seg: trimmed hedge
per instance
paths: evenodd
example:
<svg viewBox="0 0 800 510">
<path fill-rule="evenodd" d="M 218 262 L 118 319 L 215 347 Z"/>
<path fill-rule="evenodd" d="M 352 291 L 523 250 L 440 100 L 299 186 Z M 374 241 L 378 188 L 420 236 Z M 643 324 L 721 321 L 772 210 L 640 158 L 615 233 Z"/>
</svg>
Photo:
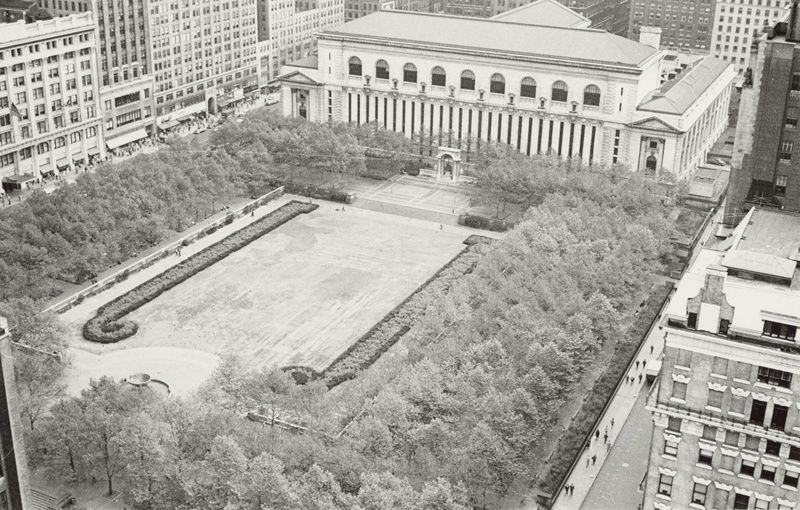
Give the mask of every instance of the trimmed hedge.
<svg viewBox="0 0 800 510">
<path fill-rule="evenodd" d="M 499 232 L 506 232 L 511 226 L 503 220 L 487 218 L 482 216 L 468 214 L 464 216 L 463 224 L 468 227 L 492 231 Z"/>
<path fill-rule="evenodd" d="M 161 294 L 278 227 L 300 214 L 308 213 L 316 209 L 318 205 L 296 201 L 292 201 L 214 244 L 125 293 L 99 309 L 97 315 L 83 325 L 83 335 L 87 340 L 103 343 L 114 343 L 134 335 L 138 331 L 138 327 L 134 322 L 122 319 L 128 314 L 154 299 Z"/>
<path fill-rule="evenodd" d="M 480 236 L 472 236 L 463 242 L 468 245 L 392 310 L 331 363 L 320 375 L 330 389 L 346 381 L 357 377 L 358 372 L 369 367 L 404 335 L 408 332 L 424 311 L 430 295 L 446 291 L 454 281 L 471 272 L 480 257 L 476 245 L 487 242 L 488 238 Z"/>
<path fill-rule="evenodd" d="M 581 453 L 594 431 L 597 422 L 619 383 L 626 373 L 638 350 L 672 288 L 672 284 L 664 284 L 653 289 L 637 318 L 616 346 L 606 370 L 595 383 L 587 395 L 582 406 L 560 439 L 557 447 L 551 458 L 562 461 L 552 463 L 549 471 L 545 474 L 541 488 L 551 493 L 558 489 L 575 460 Z"/>
<path fill-rule="evenodd" d="M 286 182 L 275 181 L 271 185 L 284 187 L 284 193 L 288 193 L 305 196 L 312 198 L 344 203 L 347 203 L 348 192 L 328 187 L 323 187 L 310 184 L 304 184 L 292 181 Z"/>
</svg>

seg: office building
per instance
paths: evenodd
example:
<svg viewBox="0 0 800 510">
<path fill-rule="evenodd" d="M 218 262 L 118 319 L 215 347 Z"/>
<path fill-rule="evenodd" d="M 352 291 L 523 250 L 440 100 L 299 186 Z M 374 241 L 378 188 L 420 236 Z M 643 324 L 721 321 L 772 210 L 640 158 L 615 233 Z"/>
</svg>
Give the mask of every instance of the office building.
<svg viewBox="0 0 800 510">
<path fill-rule="evenodd" d="M 796 510 L 800 472 L 800 350 L 796 331 L 800 323 L 800 272 L 796 263 L 800 260 L 800 216 L 754 208 L 725 236 L 720 236 L 714 246 L 702 250 L 682 278 L 665 313 L 665 347 L 660 374 L 647 400 L 654 422 L 642 508 L 663 510 L 683 508 Z"/>
<path fill-rule="evenodd" d="M 649 46 L 598 30 L 572 27 L 576 14 L 563 26 L 506 22 L 502 19 L 470 18 L 384 10 L 347 23 L 338 30 L 318 35 L 318 60 L 285 67 L 281 77 L 283 114 L 316 122 L 378 123 L 381 127 L 413 137 L 434 132 L 433 145 L 469 150 L 468 140 L 479 139 L 506 143 L 527 154 L 548 153 L 580 159 L 587 163 L 626 164 L 633 170 L 653 175 L 668 173 L 679 179 L 689 178 L 725 128 L 733 73 L 731 66 L 711 56 L 699 61 L 673 81 L 660 85 L 661 56 L 655 32 Z"/>
<path fill-rule="evenodd" d="M 751 73 L 746 75 L 742 90 L 737 129 L 732 162 L 731 181 L 726 207 L 725 219 L 728 224 L 736 224 L 752 204 L 795 212 L 800 211 L 800 131 L 798 124 L 800 113 L 800 30 L 800 7 L 796 0 L 782 20 L 774 25 L 756 44 L 751 59 Z"/>
<path fill-rule="evenodd" d="M 641 26 L 658 27 L 662 29 L 661 45 L 663 49 L 668 49 L 686 52 L 694 51 L 707 52 L 711 46 L 711 38 L 714 22 L 715 0 L 631 0 L 629 21 L 628 38 L 638 40 Z"/>
<path fill-rule="evenodd" d="M 335 29 L 344 24 L 345 14 L 345 0 L 305 0 L 301 2 L 294 0 L 258 0 L 257 6 L 258 18 L 258 71 L 259 85 L 263 87 L 277 77 L 281 66 L 313 55 L 316 50 L 316 41 L 313 34 L 321 31 Z"/>
<path fill-rule="evenodd" d="M 103 155 L 101 115 L 98 105 L 98 95 L 95 20 L 91 12 L 34 23 L 17 22 L 3 25 L 0 35 L 0 172 L 5 190 L 17 189 L 77 162 L 88 162 L 91 157 Z"/>
<path fill-rule="evenodd" d="M 11 510 L 26 510 L 31 508 L 30 499 L 30 487 L 24 441 L 22 439 L 23 433 L 17 396 L 8 322 L 5 318 L 0 317 L 0 444 L 3 454 L 0 458 L 0 508 Z"/>
<path fill-rule="evenodd" d="M 631 8 L 631 0 L 559 0 L 564 4 L 574 11 L 591 20 L 591 28 L 597 28 L 619 36 L 626 37 L 629 29 Z"/>
<path fill-rule="evenodd" d="M 36 21 L 49 19 L 53 17 L 48 11 L 39 7 L 39 2 L 35 0 L 0 0 L 0 24 L 5 23 L 12 23 L 21 20 L 31 23 Z"/>
<path fill-rule="evenodd" d="M 751 50 L 751 44 L 759 38 L 765 30 L 772 26 L 784 16 L 788 2 L 784 0 L 717 0 L 713 25 L 712 42 L 712 54 L 733 64 L 738 75 L 743 76 L 748 67 Z"/>
</svg>

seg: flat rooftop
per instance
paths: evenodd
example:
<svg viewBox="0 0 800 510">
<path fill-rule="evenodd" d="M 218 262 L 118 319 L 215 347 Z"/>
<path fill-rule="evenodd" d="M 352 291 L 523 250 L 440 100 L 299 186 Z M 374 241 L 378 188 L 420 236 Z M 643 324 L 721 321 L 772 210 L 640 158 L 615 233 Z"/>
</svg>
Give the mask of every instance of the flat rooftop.
<svg viewBox="0 0 800 510">
<path fill-rule="evenodd" d="M 637 69 L 659 52 L 649 46 L 596 29 L 565 27 L 506 22 L 499 20 L 388 10 L 375 12 L 363 17 L 347 22 L 338 29 L 319 33 L 319 39 L 348 40 L 370 43 L 386 42 L 408 47 L 426 47 L 435 46 L 445 50 L 453 50 L 462 52 L 511 54 L 548 59 L 558 62 L 581 62 L 620 66 Z"/>
<path fill-rule="evenodd" d="M 537 0 L 530 3 L 496 15 L 491 18 L 492 20 L 536 25 L 543 25 L 567 27 L 588 28 L 591 24 L 591 20 L 585 17 L 566 6 L 555 0 Z"/>
<path fill-rule="evenodd" d="M 14 47 L 26 44 L 33 40 L 42 40 L 61 33 L 70 31 L 94 28 L 94 18 L 91 10 L 82 13 L 29 23 L 22 20 L 11 23 L 0 24 L 0 47 Z"/>
</svg>

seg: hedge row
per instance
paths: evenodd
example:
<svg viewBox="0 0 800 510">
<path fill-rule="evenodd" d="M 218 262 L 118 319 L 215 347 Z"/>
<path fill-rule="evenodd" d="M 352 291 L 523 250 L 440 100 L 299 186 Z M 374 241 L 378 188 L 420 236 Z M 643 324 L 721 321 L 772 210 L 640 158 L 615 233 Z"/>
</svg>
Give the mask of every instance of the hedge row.
<svg viewBox="0 0 800 510">
<path fill-rule="evenodd" d="M 271 184 L 284 187 L 284 193 L 288 193 L 305 196 L 312 198 L 344 203 L 347 203 L 348 192 L 332 188 L 300 183 L 292 181 L 283 182 L 281 181 L 276 181 Z"/>
<path fill-rule="evenodd" d="M 216 243 L 208 247 L 120 296 L 99 309 L 97 315 L 84 324 L 83 335 L 87 340 L 103 343 L 113 343 L 135 335 L 139 327 L 132 321 L 122 319 L 128 314 L 154 299 L 161 294 L 278 227 L 300 214 L 308 213 L 316 209 L 318 205 L 296 201 L 292 201 Z"/>
<path fill-rule="evenodd" d="M 511 226 L 503 220 L 487 218 L 482 216 L 468 214 L 463 217 L 463 224 L 468 227 L 498 232 L 502 232 L 507 231 Z"/>
<path fill-rule="evenodd" d="M 332 388 L 345 381 L 356 377 L 358 372 L 369 367 L 385 352 L 410 330 L 411 326 L 423 315 L 432 295 L 445 292 L 454 281 L 471 272 L 480 257 L 476 245 L 489 240 L 481 236 L 472 236 L 464 242 L 467 246 L 378 322 L 319 374 L 328 387 Z"/>
<path fill-rule="evenodd" d="M 616 346 L 607 369 L 594 384 L 582 406 L 560 439 L 557 448 L 551 457 L 550 469 L 544 477 L 541 488 L 551 493 L 558 490 L 574 461 L 580 454 L 593 433 L 597 422 L 620 381 L 625 375 L 639 348 L 672 288 L 672 284 L 666 284 L 654 288 L 634 322 Z"/>
</svg>

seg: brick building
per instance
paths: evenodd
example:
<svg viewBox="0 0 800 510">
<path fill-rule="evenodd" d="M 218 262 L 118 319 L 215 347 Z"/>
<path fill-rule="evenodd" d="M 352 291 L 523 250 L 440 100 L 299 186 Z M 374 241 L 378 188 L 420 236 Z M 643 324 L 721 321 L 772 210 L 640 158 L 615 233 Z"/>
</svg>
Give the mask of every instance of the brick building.
<svg viewBox="0 0 800 510">
<path fill-rule="evenodd" d="M 631 0 L 559 0 L 563 3 L 575 11 L 591 20 L 591 27 L 603 30 L 624 37 L 627 35 L 630 22 L 631 5 Z"/>
<path fill-rule="evenodd" d="M 751 59 L 752 75 L 747 76 L 742 92 L 732 166 L 730 186 L 726 209 L 726 222 L 735 224 L 752 204 L 773 207 L 790 211 L 800 211 L 800 128 L 797 121 L 800 116 L 800 6 L 796 0 L 782 20 L 774 25 L 756 44 Z"/>
<path fill-rule="evenodd" d="M 665 313 L 665 346 L 660 373 L 648 399 L 648 409 L 653 412 L 654 425 L 642 508 L 664 510 L 678 508 L 791 510 L 796 508 L 800 470 L 800 352 L 797 342 L 800 303 L 798 249 L 800 242 L 800 217 L 780 212 L 753 209 L 728 235 L 716 238 L 714 247 L 702 250 L 681 280 Z"/>
<path fill-rule="evenodd" d="M 686 52 L 693 51 L 707 51 L 711 46 L 711 39 L 715 6 L 715 0 L 631 0 L 628 33 L 628 38 L 638 40 L 641 26 L 658 27 L 662 28 L 662 37 L 661 42 L 662 48 Z"/>
</svg>

